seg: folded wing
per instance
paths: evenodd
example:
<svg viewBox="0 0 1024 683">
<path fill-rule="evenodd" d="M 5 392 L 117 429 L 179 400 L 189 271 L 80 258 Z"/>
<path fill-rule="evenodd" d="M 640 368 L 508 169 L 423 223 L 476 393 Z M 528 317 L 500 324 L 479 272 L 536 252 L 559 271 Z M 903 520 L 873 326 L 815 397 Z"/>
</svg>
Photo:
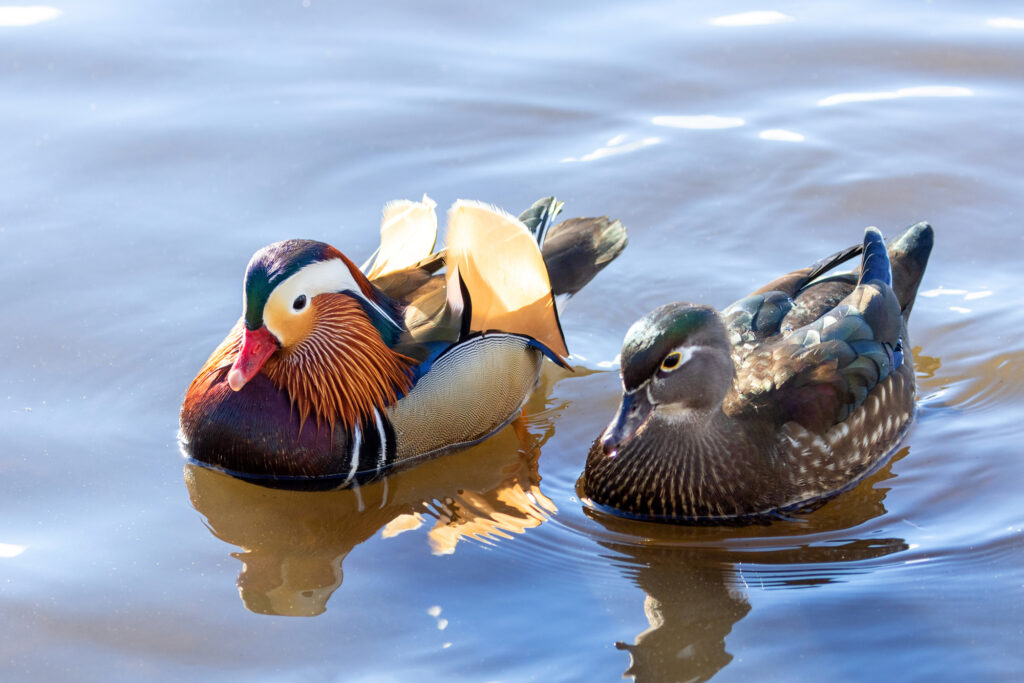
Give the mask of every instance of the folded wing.
<svg viewBox="0 0 1024 683">
<path fill-rule="evenodd" d="M 865 234 L 860 277 L 856 286 L 839 304 L 811 323 L 795 330 L 743 357 L 737 376 L 741 377 L 727 401 L 726 410 L 751 410 L 762 416 L 770 415 L 778 425 L 795 420 L 808 429 L 823 430 L 843 420 L 862 404 L 872 389 L 903 364 L 902 333 L 905 328 L 900 303 L 892 289 L 889 257 L 880 233 L 870 227 Z"/>
</svg>

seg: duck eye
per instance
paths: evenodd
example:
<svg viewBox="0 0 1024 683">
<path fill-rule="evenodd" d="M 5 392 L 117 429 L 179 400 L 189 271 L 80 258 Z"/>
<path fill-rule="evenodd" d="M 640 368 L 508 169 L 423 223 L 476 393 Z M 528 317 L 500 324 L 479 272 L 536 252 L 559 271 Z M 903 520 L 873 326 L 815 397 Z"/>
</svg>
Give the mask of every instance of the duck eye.
<svg viewBox="0 0 1024 683">
<path fill-rule="evenodd" d="M 666 356 L 661 365 L 661 369 L 668 371 L 674 370 L 680 365 L 681 355 L 679 352 L 673 352 Z"/>
<path fill-rule="evenodd" d="M 301 294 L 294 300 L 293 305 L 293 309 L 296 311 L 301 311 L 305 307 L 307 302 L 307 298 L 305 294 Z"/>
</svg>

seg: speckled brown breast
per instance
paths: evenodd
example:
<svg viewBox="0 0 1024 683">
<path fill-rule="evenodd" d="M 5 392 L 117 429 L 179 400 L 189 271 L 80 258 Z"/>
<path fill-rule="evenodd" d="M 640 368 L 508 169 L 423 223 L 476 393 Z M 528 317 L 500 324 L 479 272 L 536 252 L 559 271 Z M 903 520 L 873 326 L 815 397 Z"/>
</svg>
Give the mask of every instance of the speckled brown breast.
<svg viewBox="0 0 1024 683">
<path fill-rule="evenodd" d="M 776 429 L 765 423 L 734 424 L 728 430 L 688 429 L 685 420 L 670 423 L 653 418 L 639 438 L 630 441 L 614 455 L 605 455 L 598 438 L 589 451 L 585 474 L 579 482 L 581 493 L 599 505 L 615 509 L 616 514 L 654 520 L 684 522 L 715 522 L 768 516 L 779 511 L 807 506 L 847 489 L 883 463 L 896 447 L 913 419 L 915 388 L 912 360 L 908 351 L 904 364 L 877 386 L 854 412 L 845 420 L 818 434 L 792 421 Z"/>
</svg>

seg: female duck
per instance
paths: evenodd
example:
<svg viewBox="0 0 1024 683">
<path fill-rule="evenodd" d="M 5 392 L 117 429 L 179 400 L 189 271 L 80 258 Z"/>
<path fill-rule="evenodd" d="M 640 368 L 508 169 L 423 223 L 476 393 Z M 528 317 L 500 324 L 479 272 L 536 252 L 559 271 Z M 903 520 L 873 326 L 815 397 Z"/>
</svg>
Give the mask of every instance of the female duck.
<svg viewBox="0 0 1024 683">
<path fill-rule="evenodd" d="M 919 222 L 886 248 L 879 231 L 869 227 L 862 245 L 843 251 L 810 267 L 779 278 L 718 314 L 708 307 L 677 303 L 661 306 L 634 324 L 627 333 L 621 357 L 623 395 L 619 412 L 591 448 L 579 487 L 595 503 L 636 518 L 677 521 L 718 521 L 767 515 L 810 505 L 847 488 L 883 462 L 908 428 L 914 412 L 915 381 L 906 324 L 932 247 L 933 233 L 929 225 Z M 860 273 L 825 275 L 829 270 L 862 251 Z"/>
<path fill-rule="evenodd" d="M 372 264 L 361 269 L 331 245 L 307 240 L 291 240 L 266 246 L 252 257 L 245 275 L 242 318 L 211 356 L 188 389 L 181 412 L 181 439 L 185 453 L 200 462 L 243 478 L 277 486 L 312 488 L 342 487 L 367 482 L 423 458 L 484 439 L 513 418 L 535 386 L 544 355 L 563 366 L 568 355 L 553 298 L 574 294 L 622 251 L 627 241 L 622 225 L 604 218 L 576 219 L 550 226 L 562 205 L 551 197 L 540 201 L 518 218 L 477 202 L 458 201 L 449 212 L 448 248 L 433 253 L 437 224 L 432 200 L 394 202 L 385 207 L 381 245 Z"/>
</svg>

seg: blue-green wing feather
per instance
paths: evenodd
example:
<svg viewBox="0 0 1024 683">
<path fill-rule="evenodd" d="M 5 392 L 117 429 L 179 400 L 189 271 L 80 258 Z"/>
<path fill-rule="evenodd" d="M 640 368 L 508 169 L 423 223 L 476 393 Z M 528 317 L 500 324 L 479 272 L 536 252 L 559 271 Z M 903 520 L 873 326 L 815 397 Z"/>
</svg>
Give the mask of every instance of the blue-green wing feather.
<svg viewBox="0 0 1024 683">
<path fill-rule="evenodd" d="M 840 289 L 830 288 L 825 293 L 816 282 L 825 274 L 862 252 L 864 246 L 859 244 L 835 253 L 807 267 L 780 277 L 723 310 L 722 317 L 734 345 L 757 343 L 780 333 L 791 331 L 784 326 L 788 316 L 797 308 L 805 321 L 813 320 L 830 308 L 849 293 L 855 283 L 840 279 Z"/>
<path fill-rule="evenodd" d="M 900 337 L 903 327 L 900 304 L 892 290 L 889 263 L 885 245 L 877 231 L 869 230 L 865 238 L 860 279 L 856 288 L 837 306 L 826 312 L 813 322 L 759 347 L 743 358 L 739 366 L 736 387 L 739 409 L 754 411 L 761 416 L 771 416 L 780 424 L 794 420 L 811 429 L 825 429 L 843 420 L 864 401 L 871 391 L 902 364 L 902 341 Z"/>
<path fill-rule="evenodd" d="M 520 220 L 534 236 L 539 246 L 543 248 L 548 231 L 557 216 L 562 210 L 564 203 L 559 201 L 552 195 L 538 200 L 529 208 L 518 216 Z"/>
</svg>

